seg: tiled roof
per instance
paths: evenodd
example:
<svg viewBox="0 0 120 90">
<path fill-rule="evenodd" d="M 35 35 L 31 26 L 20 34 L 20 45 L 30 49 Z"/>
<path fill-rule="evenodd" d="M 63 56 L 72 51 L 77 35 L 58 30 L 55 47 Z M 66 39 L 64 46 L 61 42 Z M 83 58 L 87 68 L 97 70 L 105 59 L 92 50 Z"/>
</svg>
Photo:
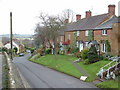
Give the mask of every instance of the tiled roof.
<svg viewBox="0 0 120 90">
<path fill-rule="evenodd" d="M 112 28 L 112 24 L 114 23 L 118 23 L 118 18 L 115 16 L 112 17 L 106 21 L 95 28 L 96 29 L 107 29 Z"/>
<path fill-rule="evenodd" d="M 103 22 L 107 20 L 108 18 L 109 20 L 109 18 L 108 14 L 101 14 L 103 15 L 92 16 L 88 18 L 84 18 L 79 20 L 79 21 L 71 23 L 67 25 L 65 31 L 71 31 L 84 30 L 89 30 L 93 29 L 99 25 Z"/>
</svg>

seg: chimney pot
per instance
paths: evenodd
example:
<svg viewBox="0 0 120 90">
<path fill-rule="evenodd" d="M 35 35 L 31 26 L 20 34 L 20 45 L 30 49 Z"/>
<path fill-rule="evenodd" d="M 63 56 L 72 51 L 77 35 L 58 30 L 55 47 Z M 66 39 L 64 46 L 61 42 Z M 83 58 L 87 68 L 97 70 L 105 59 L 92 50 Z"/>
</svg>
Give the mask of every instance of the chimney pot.
<svg viewBox="0 0 120 90">
<path fill-rule="evenodd" d="M 108 5 L 108 13 L 111 17 L 111 15 L 115 15 L 115 5 Z"/>
<path fill-rule="evenodd" d="M 92 13 L 90 10 L 88 11 L 86 11 L 86 18 L 90 17 Z"/>
<path fill-rule="evenodd" d="M 69 23 L 69 19 L 65 19 L 64 23 L 65 21 L 65 23 Z"/>
<path fill-rule="evenodd" d="M 76 17 L 76 21 L 77 21 L 81 19 L 81 15 L 79 14 L 77 14 Z"/>
</svg>

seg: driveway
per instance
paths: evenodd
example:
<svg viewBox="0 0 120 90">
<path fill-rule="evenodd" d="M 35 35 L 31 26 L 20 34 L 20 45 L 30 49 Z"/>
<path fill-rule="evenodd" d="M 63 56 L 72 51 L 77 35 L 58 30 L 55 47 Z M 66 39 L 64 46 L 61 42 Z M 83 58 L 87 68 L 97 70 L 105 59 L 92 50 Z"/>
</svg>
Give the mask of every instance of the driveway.
<svg viewBox="0 0 120 90">
<path fill-rule="evenodd" d="M 22 75 L 27 81 L 31 87 L 32 88 L 96 88 L 92 83 L 88 83 L 81 81 L 80 80 L 73 77 L 53 70 L 38 64 L 36 64 L 27 60 L 30 55 L 31 54 L 27 54 L 23 57 L 15 57 L 13 63 L 14 61 L 14 63 L 18 68 Z"/>
</svg>

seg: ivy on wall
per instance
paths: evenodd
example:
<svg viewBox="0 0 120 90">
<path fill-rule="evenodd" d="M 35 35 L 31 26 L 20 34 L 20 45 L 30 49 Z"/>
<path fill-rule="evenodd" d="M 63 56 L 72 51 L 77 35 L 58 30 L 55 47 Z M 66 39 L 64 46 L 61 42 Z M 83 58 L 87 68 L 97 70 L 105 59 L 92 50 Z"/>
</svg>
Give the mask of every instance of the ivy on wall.
<svg viewBox="0 0 120 90">
<path fill-rule="evenodd" d="M 93 40 L 93 30 L 89 30 L 88 35 L 88 40 L 91 41 Z"/>
<path fill-rule="evenodd" d="M 106 43 L 106 49 L 107 55 L 111 50 L 111 48 L 110 43 L 107 39 L 105 43 Z"/>
</svg>

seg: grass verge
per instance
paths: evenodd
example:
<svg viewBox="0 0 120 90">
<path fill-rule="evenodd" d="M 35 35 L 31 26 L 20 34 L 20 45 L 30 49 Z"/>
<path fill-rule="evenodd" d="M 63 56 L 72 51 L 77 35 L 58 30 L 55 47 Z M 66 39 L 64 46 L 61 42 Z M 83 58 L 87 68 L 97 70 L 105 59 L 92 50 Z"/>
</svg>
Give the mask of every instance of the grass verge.
<svg viewBox="0 0 120 90">
<path fill-rule="evenodd" d="M 116 80 L 108 80 L 97 84 L 96 86 L 100 88 L 111 88 L 118 89 L 119 87 L 119 90 L 120 90 L 120 86 L 118 84 L 120 83 L 120 79 L 116 78 Z"/>
<path fill-rule="evenodd" d="M 48 67 L 56 70 L 64 73 L 75 77 L 77 78 L 81 78 L 80 77 L 82 74 L 78 71 L 80 70 L 77 70 L 69 60 L 76 60 L 77 58 L 72 56 L 60 55 L 55 56 L 53 55 L 45 55 L 47 56 L 43 56 L 37 59 L 36 58 L 34 59 L 35 58 L 31 59 L 33 58 L 29 59 L 29 60 L 36 63 L 41 64 Z"/>
<path fill-rule="evenodd" d="M 89 75 L 87 79 L 85 80 L 89 82 L 95 80 L 95 78 L 98 76 L 96 74 L 99 72 L 100 68 L 109 63 L 110 62 L 112 61 L 106 60 L 100 60 L 102 61 L 98 61 L 98 62 L 86 65 L 82 62 L 84 61 L 78 63 L 81 68 L 83 68 L 83 70 L 85 70 L 88 74 Z"/>
</svg>

